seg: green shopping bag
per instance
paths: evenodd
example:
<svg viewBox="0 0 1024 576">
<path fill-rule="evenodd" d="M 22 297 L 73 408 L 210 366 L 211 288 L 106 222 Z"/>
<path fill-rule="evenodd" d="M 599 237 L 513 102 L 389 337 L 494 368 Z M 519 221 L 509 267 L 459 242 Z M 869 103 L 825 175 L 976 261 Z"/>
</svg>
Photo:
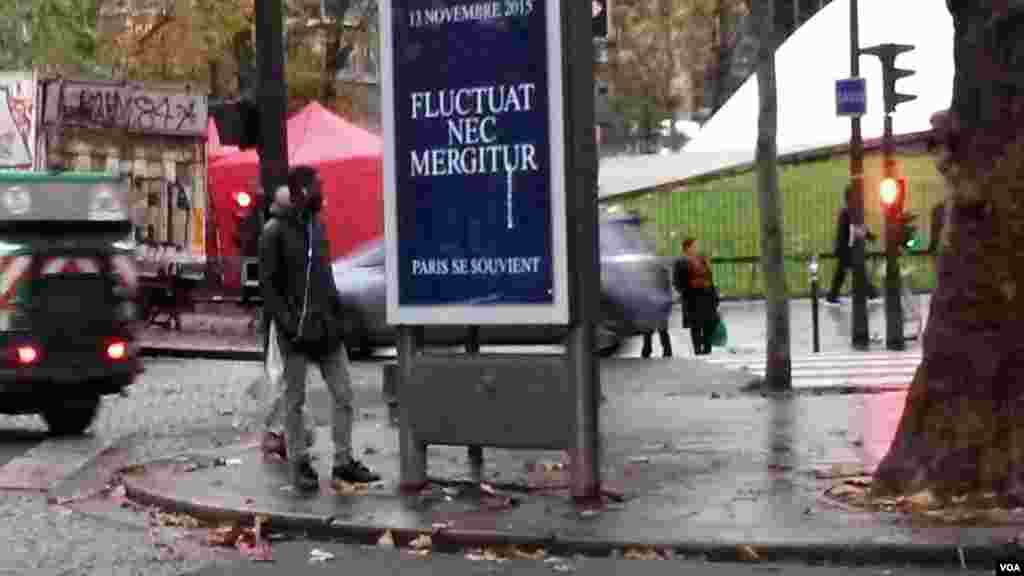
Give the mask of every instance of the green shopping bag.
<svg viewBox="0 0 1024 576">
<path fill-rule="evenodd" d="M 726 326 L 720 316 L 719 318 L 716 327 L 712 335 L 711 344 L 715 347 L 726 347 L 728 340 L 728 336 Z"/>
</svg>

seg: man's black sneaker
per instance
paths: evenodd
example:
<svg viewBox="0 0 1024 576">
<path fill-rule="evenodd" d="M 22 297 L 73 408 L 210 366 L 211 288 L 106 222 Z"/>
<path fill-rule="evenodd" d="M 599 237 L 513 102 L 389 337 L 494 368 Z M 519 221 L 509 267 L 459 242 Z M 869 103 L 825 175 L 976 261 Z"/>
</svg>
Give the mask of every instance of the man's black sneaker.
<svg viewBox="0 0 1024 576">
<path fill-rule="evenodd" d="M 294 487 L 301 492 L 311 492 L 319 489 L 319 478 L 315 470 L 314 470 L 308 457 L 304 457 L 299 462 L 293 463 L 292 474 L 292 482 Z"/>
<path fill-rule="evenodd" d="M 381 476 L 373 472 L 360 462 L 356 460 L 352 460 L 346 465 L 332 467 L 332 481 L 340 481 L 352 484 L 367 484 L 379 481 Z"/>
</svg>

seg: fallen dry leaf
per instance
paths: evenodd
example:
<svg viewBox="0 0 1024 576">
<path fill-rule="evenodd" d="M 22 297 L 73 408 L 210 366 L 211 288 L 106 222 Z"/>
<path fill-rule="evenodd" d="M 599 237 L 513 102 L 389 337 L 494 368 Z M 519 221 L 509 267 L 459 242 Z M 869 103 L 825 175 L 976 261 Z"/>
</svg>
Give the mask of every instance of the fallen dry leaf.
<svg viewBox="0 0 1024 576">
<path fill-rule="evenodd" d="M 740 546 L 738 550 L 740 559 L 746 562 L 759 562 L 760 558 L 755 549 L 748 545 Z"/>
<path fill-rule="evenodd" d="M 631 548 L 626 550 L 623 556 L 625 559 L 634 560 L 657 560 L 662 558 L 657 551 L 651 548 L 639 549 L 641 548 Z"/>
<path fill-rule="evenodd" d="M 207 537 L 207 543 L 212 546 L 234 546 L 241 536 L 244 529 L 238 525 L 225 525 L 211 530 Z"/>
<path fill-rule="evenodd" d="M 828 491 L 831 496 L 838 498 L 859 497 L 864 495 L 866 491 L 863 488 L 845 482 L 841 483 L 838 483 L 832 486 Z"/>
<path fill-rule="evenodd" d="M 938 502 L 937 499 L 931 491 L 927 489 L 907 497 L 905 501 L 910 508 L 916 510 L 924 510 L 934 508 Z"/>
<path fill-rule="evenodd" d="M 991 508 L 984 511 L 983 514 L 989 522 L 998 523 L 1006 523 L 1010 521 L 1011 517 L 1010 511 L 1002 508 Z"/>
<path fill-rule="evenodd" d="M 193 517 L 188 515 L 182 514 L 164 513 L 162 512 L 157 514 L 157 520 L 162 526 L 169 527 L 176 527 L 190 529 L 199 528 L 199 521 Z"/>
<path fill-rule="evenodd" d="M 432 540 L 430 534 L 421 534 L 410 543 L 410 547 L 414 549 L 420 550 L 432 547 Z"/>
<path fill-rule="evenodd" d="M 145 473 L 145 469 L 144 465 L 140 464 L 135 464 L 122 468 L 119 472 L 123 475 L 141 475 Z"/>
<path fill-rule="evenodd" d="M 826 470 L 815 470 L 816 477 L 820 479 L 831 479 L 853 477 L 862 477 L 870 475 L 861 464 L 853 463 L 840 463 L 832 466 Z"/>
<path fill-rule="evenodd" d="M 517 547 L 513 547 L 513 556 L 520 559 L 535 560 L 541 560 L 546 557 L 547 553 L 543 548 L 539 548 L 532 552 L 525 551 Z"/>
<path fill-rule="evenodd" d="M 560 462 L 545 462 L 541 465 L 544 472 L 553 472 L 560 471 L 564 470 L 564 465 Z"/>
<path fill-rule="evenodd" d="M 381 536 L 377 543 L 377 547 L 388 548 L 395 548 L 395 543 L 394 538 L 391 531 L 389 529 Z"/>
<path fill-rule="evenodd" d="M 340 480 L 332 480 L 331 487 L 337 493 L 343 495 L 363 495 L 368 491 L 370 484 L 356 484 L 350 483 Z"/>
</svg>

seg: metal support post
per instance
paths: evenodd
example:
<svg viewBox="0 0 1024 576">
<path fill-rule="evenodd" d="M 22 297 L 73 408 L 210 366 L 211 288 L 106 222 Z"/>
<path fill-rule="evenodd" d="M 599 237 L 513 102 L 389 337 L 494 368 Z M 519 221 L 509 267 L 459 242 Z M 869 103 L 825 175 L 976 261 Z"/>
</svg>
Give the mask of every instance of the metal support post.
<svg viewBox="0 0 1024 576">
<path fill-rule="evenodd" d="M 467 453 L 470 466 L 470 473 L 474 482 L 479 483 L 484 480 L 484 468 L 483 447 L 478 445 L 471 445 L 467 447 Z M 479 326 L 469 326 L 467 332 L 466 353 L 469 355 L 478 355 L 480 351 L 479 332 Z"/>
<path fill-rule="evenodd" d="M 820 353 L 820 335 L 819 312 L 819 288 L 818 273 L 819 263 L 816 255 L 814 255 L 809 265 L 809 269 L 811 274 L 811 301 L 812 323 L 813 353 Z"/>
<path fill-rule="evenodd" d="M 566 163 L 567 229 L 569 244 L 570 299 L 572 322 L 567 342 L 567 373 L 572 393 L 573 430 L 570 448 L 571 495 L 576 501 L 599 500 L 601 492 L 601 443 L 598 418 L 600 392 L 599 367 L 594 353 L 598 287 L 600 283 L 597 218 L 597 161 L 594 131 L 594 75 L 593 44 L 589 22 L 592 16 L 589 5 L 578 2 L 563 2 L 562 7 L 562 33 L 564 38 L 566 123 Z"/>
<path fill-rule="evenodd" d="M 853 275 L 852 344 L 854 348 L 864 350 L 870 346 L 870 339 L 867 308 L 867 289 L 868 281 L 865 265 L 865 239 L 858 233 L 855 237 L 851 256 Z M 854 116 L 851 120 L 850 173 L 853 192 L 849 208 L 851 223 L 860 231 L 864 224 L 864 185 L 863 146 L 860 117 Z M 857 0 L 850 0 L 850 51 L 851 77 L 859 77 L 859 9 Z"/>
<path fill-rule="evenodd" d="M 400 400 L 399 405 L 400 424 L 399 429 L 400 459 L 400 488 L 404 490 L 418 490 L 427 484 L 426 444 L 418 439 L 411 424 L 410 412 L 413 407 L 409 402 Z M 399 398 L 408 390 L 408 383 L 412 381 L 412 375 L 421 339 L 422 327 L 404 326 L 398 326 L 398 356 L 400 377 L 398 387 Z"/>
<path fill-rule="evenodd" d="M 278 187 L 287 184 L 288 167 L 285 119 L 287 107 L 287 94 L 285 80 L 284 62 L 283 17 L 281 0 L 262 0 L 256 3 L 255 21 L 257 52 L 256 56 L 258 69 L 259 84 L 257 90 L 261 122 L 260 129 L 262 139 L 259 145 L 260 164 L 264 203 L 269 203 Z M 259 213 L 263 214 L 265 206 L 257 206 Z"/>
<path fill-rule="evenodd" d="M 905 349 L 905 345 L 901 299 L 901 281 L 899 265 L 899 233 L 900 220 L 890 209 L 885 216 L 886 232 L 885 236 L 886 252 L 885 303 L 886 329 L 886 349 L 897 351 Z M 884 119 L 883 146 L 883 170 L 885 178 L 895 178 L 892 154 L 892 137 L 893 127 L 891 114 L 886 113 Z"/>
</svg>

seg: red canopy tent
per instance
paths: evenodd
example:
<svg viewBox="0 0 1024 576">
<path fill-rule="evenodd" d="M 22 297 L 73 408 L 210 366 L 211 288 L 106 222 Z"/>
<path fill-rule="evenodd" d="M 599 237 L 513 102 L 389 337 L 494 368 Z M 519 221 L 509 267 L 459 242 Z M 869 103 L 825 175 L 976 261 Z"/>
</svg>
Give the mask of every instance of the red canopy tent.
<svg viewBox="0 0 1024 576">
<path fill-rule="evenodd" d="M 331 259 L 347 254 L 364 242 L 383 235 L 382 160 L 382 138 L 344 120 L 314 101 L 289 119 L 286 126 L 289 167 L 308 165 L 317 169 L 323 181 L 324 206 L 323 219 L 330 245 Z M 225 288 L 236 289 L 240 287 L 239 248 L 233 240 L 238 226 L 236 197 L 239 192 L 251 193 L 259 176 L 259 158 L 255 149 L 236 153 L 211 162 L 208 168 L 210 198 L 213 203 L 219 242 L 207 242 L 207 247 L 220 246 L 220 254 L 207 250 L 207 258 L 220 258 L 224 265 Z"/>
<path fill-rule="evenodd" d="M 214 121 L 211 117 L 208 122 L 206 148 L 208 163 L 212 163 L 225 157 L 239 152 L 239 148 L 235 146 L 224 146 L 222 143 Z"/>
</svg>

